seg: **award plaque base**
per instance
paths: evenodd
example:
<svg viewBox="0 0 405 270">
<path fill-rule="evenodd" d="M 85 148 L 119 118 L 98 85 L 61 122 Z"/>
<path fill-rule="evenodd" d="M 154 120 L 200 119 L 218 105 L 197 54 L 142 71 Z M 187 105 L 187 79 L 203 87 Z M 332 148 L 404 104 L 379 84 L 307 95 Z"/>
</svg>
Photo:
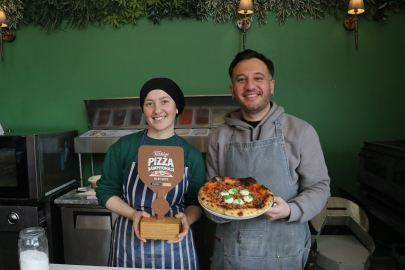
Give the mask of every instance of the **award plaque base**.
<svg viewBox="0 0 405 270">
<path fill-rule="evenodd" d="M 165 217 L 162 221 L 157 219 L 157 216 L 152 216 L 148 218 L 142 218 L 140 225 L 140 230 L 141 238 L 147 239 L 158 240 L 178 240 L 178 234 L 180 233 L 181 225 L 181 220 L 174 217 Z"/>
</svg>

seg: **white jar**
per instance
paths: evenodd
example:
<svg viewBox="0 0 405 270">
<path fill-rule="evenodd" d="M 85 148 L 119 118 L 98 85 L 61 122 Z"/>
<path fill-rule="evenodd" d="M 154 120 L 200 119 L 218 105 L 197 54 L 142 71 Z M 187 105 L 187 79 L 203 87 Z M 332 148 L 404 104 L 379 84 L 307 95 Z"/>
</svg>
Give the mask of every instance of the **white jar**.
<svg viewBox="0 0 405 270">
<path fill-rule="evenodd" d="M 49 270 L 49 261 L 48 242 L 45 233 L 44 229 L 39 227 L 33 227 L 24 229 L 20 232 L 18 246 L 19 250 L 20 270 Z"/>
</svg>

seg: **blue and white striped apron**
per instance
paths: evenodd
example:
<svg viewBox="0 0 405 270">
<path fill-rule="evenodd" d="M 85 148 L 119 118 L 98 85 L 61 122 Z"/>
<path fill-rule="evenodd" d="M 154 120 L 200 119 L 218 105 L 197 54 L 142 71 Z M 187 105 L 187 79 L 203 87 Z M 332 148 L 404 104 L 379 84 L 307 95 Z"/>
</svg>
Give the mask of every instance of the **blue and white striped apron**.
<svg viewBox="0 0 405 270">
<path fill-rule="evenodd" d="M 111 235 L 110 252 L 108 261 L 108 265 L 114 267 L 144 268 L 159 269 L 199 269 L 191 228 L 185 238 L 179 243 L 168 244 L 166 240 L 149 240 L 145 243 L 138 239 L 133 229 L 133 221 L 119 215 L 114 224 Z M 144 211 L 148 213 L 152 216 L 156 216 L 152 209 L 152 203 L 156 198 L 156 194 L 139 179 L 138 170 L 138 155 L 136 159 L 133 163 L 130 171 L 125 179 L 123 187 L 122 200 L 138 211 Z M 184 175 L 182 181 L 174 188 L 166 194 L 165 199 L 170 203 L 170 210 L 165 216 L 174 217 L 177 213 L 184 212 L 184 199 L 189 183 L 188 168 L 184 165 Z M 147 131 L 145 131 L 140 146 L 144 145 L 147 137 Z M 179 137 L 175 135 L 179 146 L 182 147 Z"/>
</svg>

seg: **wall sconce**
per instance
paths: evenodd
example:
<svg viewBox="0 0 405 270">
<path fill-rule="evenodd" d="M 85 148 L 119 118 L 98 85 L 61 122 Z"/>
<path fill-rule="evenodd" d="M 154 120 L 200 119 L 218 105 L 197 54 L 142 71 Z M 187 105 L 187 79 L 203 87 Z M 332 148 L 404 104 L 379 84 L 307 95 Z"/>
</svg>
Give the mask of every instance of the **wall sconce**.
<svg viewBox="0 0 405 270">
<path fill-rule="evenodd" d="M 345 28 L 349 30 L 351 30 L 355 29 L 355 36 L 356 52 L 358 48 L 358 20 L 357 15 L 365 12 L 364 4 L 363 0 L 350 0 L 350 1 L 348 9 L 348 14 L 353 15 L 354 13 L 354 16 L 349 16 L 345 19 L 344 24 Z"/>
<path fill-rule="evenodd" d="M 243 30 L 243 50 L 245 50 L 246 36 L 246 30 L 250 28 L 251 22 L 247 20 L 247 14 L 252 14 L 254 13 L 253 9 L 253 5 L 252 0 L 240 0 L 238 11 L 239 14 L 243 14 L 245 15 L 244 18 L 238 20 L 238 21 L 237 25 L 239 29 Z"/>
<path fill-rule="evenodd" d="M 6 41 L 11 42 L 15 40 L 16 36 L 13 30 L 9 29 L 5 12 L 2 10 L 0 10 L 0 39 L 1 55 L 2 63 L 4 58 L 3 47 L 3 39 Z"/>
</svg>

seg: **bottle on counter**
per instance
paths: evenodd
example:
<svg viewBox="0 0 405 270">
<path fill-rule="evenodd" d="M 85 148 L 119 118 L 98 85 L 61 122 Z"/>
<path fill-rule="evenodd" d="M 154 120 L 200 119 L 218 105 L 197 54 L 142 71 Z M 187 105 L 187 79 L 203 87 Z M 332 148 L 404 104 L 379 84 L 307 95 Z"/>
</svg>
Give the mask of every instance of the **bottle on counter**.
<svg viewBox="0 0 405 270">
<path fill-rule="evenodd" d="M 18 244 L 20 265 L 20 270 L 49 270 L 49 262 L 48 241 L 43 228 L 37 227 L 30 227 L 32 228 L 27 228 L 21 231 L 19 235 L 19 240 Z"/>
</svg>

